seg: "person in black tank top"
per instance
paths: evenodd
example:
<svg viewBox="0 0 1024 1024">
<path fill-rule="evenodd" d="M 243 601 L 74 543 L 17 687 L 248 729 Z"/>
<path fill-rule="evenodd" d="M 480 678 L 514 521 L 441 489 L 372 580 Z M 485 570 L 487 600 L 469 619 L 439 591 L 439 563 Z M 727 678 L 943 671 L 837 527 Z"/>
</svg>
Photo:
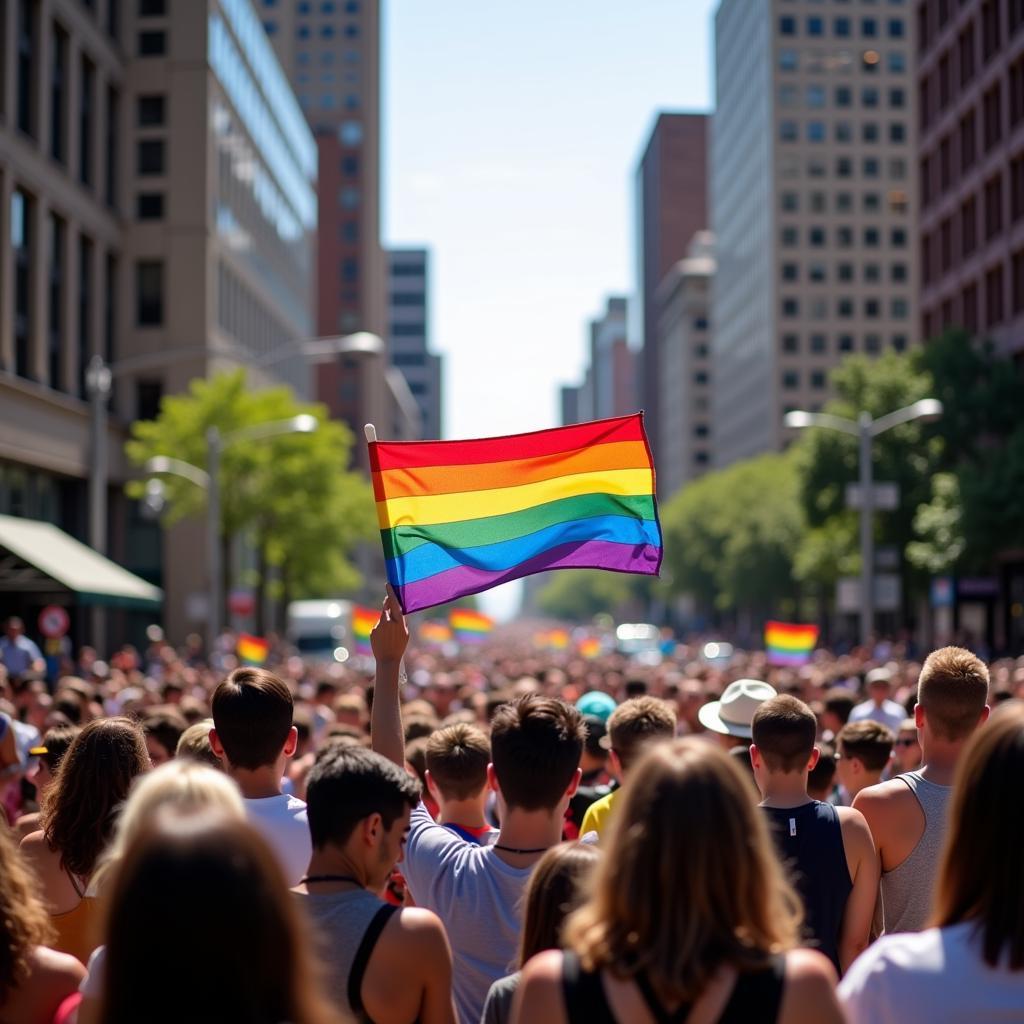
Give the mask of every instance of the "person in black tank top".
<svg viewBox="0 0 1024 1024">
<path fill-rule="evenodd" d="M 826 955 L 840 974 L 868 943 L 878 886 L 878 865 L 865 820 L 857 811 L 813 800 L 807 794 L 807 775 L 817 760 L 815 716 L 809 707 L 790 695 L 781 695 L 762 704 L 753 717 L 751 757 L 756 781 L 764 799 L 762 809 L 771 826 L 778 853 L 804 905 L 804 942 Z M 851 873 L 851 865 L 856 865 L 856 885 Z"/>
<path fill-rule="evenodd" d="M 695 1015 L 725 1024 L 842 1024 L 834 990 L 835 972 L 824 957 L 812 951 L 794 949 L 799 937 L 799 902 L 773 851 L 767 823 L 751 800 L 749 779 L 724 751 L 697 738 L 654 744 L 636 765 L 596 874 L 589 901 L 569 917 L 562 937 L 567 950 L 540 953 L 525 966 L 512 1024 L 681 1024 Z"/>
</svg>

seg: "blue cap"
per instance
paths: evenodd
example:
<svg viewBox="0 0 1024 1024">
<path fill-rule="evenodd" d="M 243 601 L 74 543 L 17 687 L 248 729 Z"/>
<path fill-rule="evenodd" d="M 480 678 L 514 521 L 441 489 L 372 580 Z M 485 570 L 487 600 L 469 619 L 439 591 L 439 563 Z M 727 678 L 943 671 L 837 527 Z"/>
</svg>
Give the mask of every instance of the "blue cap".
<svg viewBox="0 0 1024 1024">
<path fill-rule="evenodd" d="M 600 691 L 589 691 L 578 699 L 575 706 L 584 715 L 594 716 L 605 723 L 617 706 L 616 701 L 609 695 Z"/>
</svg>

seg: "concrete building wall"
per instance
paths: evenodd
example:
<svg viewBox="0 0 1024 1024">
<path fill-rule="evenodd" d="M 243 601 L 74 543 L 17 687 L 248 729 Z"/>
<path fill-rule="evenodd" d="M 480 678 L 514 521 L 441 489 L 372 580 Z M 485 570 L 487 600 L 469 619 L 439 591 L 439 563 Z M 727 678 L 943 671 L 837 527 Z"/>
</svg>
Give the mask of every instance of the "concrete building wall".
<svg viewBox="0 0 1024 1024">
<path fill-rule="evenodd" d="M 1018 5 L 970 0 L 957 5 L 920 2 L 916 8 L 918 43 L 919 151 L 921 262 L 921 329 L 924 341 L 953 326 L 991 338 L 1002 351 L 1018 355 L 1024 351 L 1024 10 Z"/>
<path fill-rule="evenodd" d="M 657 311 L 654 295 L 666 273 L 683 256 L 694 233 L 708 226 L 707 173 L 707 144 L 708 116 L 703 114 L 659 113 L 644 150 L 635 175 L 637 287 L 638 305 L 637 326 L 641 351 L 640 396 L 652 438 L 658 431 L 659 365 L 656 338 Z"/>
<path fill-rule="evenodd" d="M 712 227 L 716 236 L 717 268 L 713 292 L 714 460 L 718 467 L 784 444 L 782 417 L 789 408 L 818 409 L 829 398 L 828 371 L 851 352 L 873 355 L 913 344 L 916 319 L 917 258 L 912 242 L 916 203 L 912 18 L 907 6 L 861 1 L 826 4 L 805 0 L 779 0 L 759 5 L 723 0 L 716 15 L 716 100 L 711 149 Z"/>
</svg>

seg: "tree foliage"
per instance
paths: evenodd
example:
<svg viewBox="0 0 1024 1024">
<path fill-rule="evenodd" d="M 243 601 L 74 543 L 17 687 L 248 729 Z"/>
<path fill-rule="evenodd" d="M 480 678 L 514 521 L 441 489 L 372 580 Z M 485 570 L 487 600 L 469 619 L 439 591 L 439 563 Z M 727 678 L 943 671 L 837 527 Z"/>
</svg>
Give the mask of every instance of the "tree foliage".
<svg viewBox="0 0 1024 1024">
<path fill-rule="evenodd" d="M 289 597 L 326 596 L 356 587 L 360 577 L 348 557 L 354 543 L 374 535 L 373 497 L 365 478 L 349 468 L 353 439 L 346 425 L 329 419 L 323 406 L 300 404 L 287 387 L 250 391 L 243 370 L 193 381 L 187 393 L 165 397 L 156 420 L 134 422 L 126 453 L 137 467 L 156 455 L 171 455 L 204 470 L 207 466 L 206 431 L 216 426 L 225 438 L 239 429 L 309 413 L 318 419 L 318 429 L 308 434 L 286 434 L 271 438 L 230 443 L 224 448 L 220 466 L 221 532 L 226 541 L 243 534 L 255 544 L 262 566 L 278 566 Z M 168 504 L 163 520 L 168 524 L 205 513 L 206 491 L 181 478 L 169 475 L 163 478 Z M 137 481 L 129 485 L 129 492 L 139 497 L 145 485 Z"/>
<path fill-rule="evenodd" d="M 639 607 L 639 591 L 648 583 L 649 578 L 599 570 L 567 569 L 551 573 L 549 582 L 536 595 L 535 602 L 537 610 L 552 617 L 579 622 L 589 622 L 596 614 L 607 613 L 619 618 L 632 617 Z"/>
</svg>

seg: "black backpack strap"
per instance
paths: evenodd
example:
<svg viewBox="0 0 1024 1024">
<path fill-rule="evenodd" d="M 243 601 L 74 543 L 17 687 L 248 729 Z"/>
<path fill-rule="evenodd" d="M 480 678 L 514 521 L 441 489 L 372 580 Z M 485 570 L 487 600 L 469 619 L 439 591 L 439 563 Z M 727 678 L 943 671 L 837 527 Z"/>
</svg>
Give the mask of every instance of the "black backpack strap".
<svg viewBox="0 0 1024 1024">
<path fill-rule="evenodd" d="M 394 913 L 401 909 L 395 905 L 385 904 L 375 914 L 366 930 L 354 957 L 348 980 L 348 1000 L 353 1013 L 358 1020 L 368 1020 L 365 1014 L 361 996 L 361 987 L 370 958 L 383 930 Z"/>
</svg>

